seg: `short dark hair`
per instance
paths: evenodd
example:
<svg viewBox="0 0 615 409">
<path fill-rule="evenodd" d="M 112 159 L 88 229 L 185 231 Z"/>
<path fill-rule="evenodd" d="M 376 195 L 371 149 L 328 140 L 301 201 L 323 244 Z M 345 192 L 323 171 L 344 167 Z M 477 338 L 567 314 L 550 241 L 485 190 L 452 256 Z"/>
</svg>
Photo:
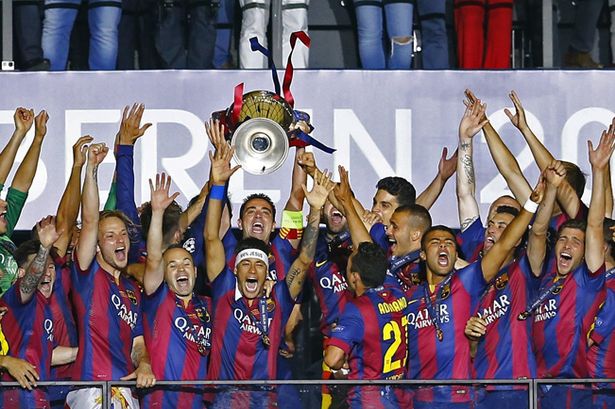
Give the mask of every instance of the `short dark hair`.
<svg viewBox="0 0 615 409">
<path fill-rule="evenodd" d="M 416 199 L 416 191 L 413 185 L 409 181 L 404 178 L 395 176 L 390 176 L 379 180 L 376 186 L 377 189 L 381 189 L 396 197 L 399 205 L 411 205 L 415 203 Z"/>
<path fill-rule="evenodd" d="M 430 233 L 436 231 L 443 231 L 449 233 L 452 237 L 456 244 L 456 248 L 458 246 L 456 240 L 456 235 L 455 233 L 450 227 L 442 225 L 436 225 L 431 227 L 424 232 L 422 237 L 421 240 L 421 249 L 424 250 L 427 244 L 426 239 L 429 234 Z"/>
<path fill-rule="evenodd" d="M 495 209 L 495 213 L 498 214 L 509 214 L 515 217 L 519 214 L 519 210 L 516 208 L 511 206 L 505 205 L 500 205 Z"/>
<path fill-rule="evenodd" d="M 182 208 L 177 202 L 173 201 L 164 211 L 163 216 L 162 230 L 163 238 L 163 243 L 170 243 L 173 236 L 178 229 L 182 212 Z M 144 203 L 140 217 L 141 228 L 141 232 L 144 240 L 147 240 L 147 237 L 151 223 L 152 211 L 151 202 Z"/>
<path fill-rule="evenodd" d="M 562 231 L 566 228 L 581 230 L 584 234 L 586 232 L 587 224 L 588 223 L 584 220 L 580 219 L 570 219 L 566 221 L 559 227 L 559 228 L 557 232 L 557 237 L 558 239 Z"/>
<path fill-rule="evenodd" d="M 424 207 L 420 205 L 416 204 L 410 205 L 404 205 L 400 206 L 396 209 L 394 213 L 407 213 L 410 217 L 412 225 L 415 226 L 423 232 L 424 232 L 431 227 L 432 221 L 429 211 Z"/>
<path fill-rule="evenodd" d="M 563 161 L 562 160 L 562 164 L 566 171 L 565 179 L 570 185 L 574 190 L 577 196 L 581 198 L 584 192 L 585 187 L 586 183 L 586 176 L 577 165 L 571 162 Z"/>
<path fill-rule="evenodd" d="M 251 237 L 246 238 L 242 239 L 237 243 L 235 250 L 235 255 L 244 250 L 249 249 L 257 249 L 262 251 L 266 254 L 269 255 L 271 251 L 271 247 L 263 241 L 259 239 Z"/>
<path fill-rule="evenodd" d="M 243 216 L 245 208 L 248 202 L 254 199 L 261 199 L 265 201 L 271 206 L 272 210 L 272 216 L 273 220 L 275 220 L 276 214 L 276 209 L 275 205 L 269 196 L 265 194 L 261 193 L 255 193 L 246 197 L 243 202 L 240 208 L 239 218 L 241 219 Z"/>
<path fill-rule="evenodd" d="M 384 282 L 389 264 L 385 253 L 379 245 L 369 242 L 362 242 L 359 245 L 355 254 L 351 256 L 352 258 L 352 272 L 358 272 L 364 285 L 369 288 L 374 288 L 382 285 Z"/>
<path fill-rule="evenodd" d="M 19 247 L 15 250 L 14 255 L 15 260 L 19 268 L 26 268 L 28 263 L 28 258 L 32 255 L 36 255 L 40 247 L 40 241 L 36 239 L 32 239 L 22 242 Z"/>
</svg>

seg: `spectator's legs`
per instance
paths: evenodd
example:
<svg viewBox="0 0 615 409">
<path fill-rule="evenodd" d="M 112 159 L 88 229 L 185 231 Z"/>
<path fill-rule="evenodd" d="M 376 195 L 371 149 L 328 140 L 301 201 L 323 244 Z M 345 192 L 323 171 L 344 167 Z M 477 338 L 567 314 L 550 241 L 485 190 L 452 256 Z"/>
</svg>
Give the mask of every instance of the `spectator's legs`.
<svg viewBox="0 0 615 409">
<path fill-rule="evenodd" d="M 445 14 L 446 0 L 418 0 L 417 4 L 422 36 L 422 64 L 424 69 L 446 69 L 450 68 L 449 60 L 448 41 L 446 26 Z"/>
<path fill-rule="evenodd" d="M 455 0 L 455 22 L 457 38 L 457 49 L 459 68 L 470 69 L 477 69 L 482 67 L 484 46 L 484 31 L 483 26 L 485 13 L 484 0 Z"/>
<path fill-rule="evenodd" d="M 601 68 L 600 65 L 592 60 L 590 53 L 594 46 L 595 34 L 597 22 L 605 0 L 579 0 L 576 6 L 574 26 L 573 32 L 568 51 L 564 57 L 564 66 L 584 68 Z"/>
<path fill-rule="evenodd" d="M 138 46 L 137 44 L 139 67 L 141 69 L 154 69 L 159 68 L 159 58 L 155 46 L 154 40 L 156 31 L 157 17 L 156 13 L 152 10 L 153 6 L 145 6 L 149 8 L 140 14 L 137 20 L 138 29 L 137 38 Z"/>
<path fill-rule="evenodd" d="M 66 70 L 67 63 L 70 37 L 71 32 L 81 0 L 45 0 L 45 5 L 42 40 L 42 46 L 45 58 L 49 59 L 51 71 Z"/>
<path fill-rule="evenodd" d="M 215 17 L 209 5 L 199 4 L 200 2 L 193 0 L 189 2 L 189 11 L 190 15 L 189 22 L 189 28 L 187 52 L 187 69 L 208 69 L 212 68 L 216 35 L 215 24 Z"/>
<path fill-rule="evenodd" d="M 363 69 L 385 69 L 386 65 L 383 40 L 383 13 L 382 4 L 373 6 L 373 2 L 358 0 L 354 2 L 357 22 L 358 42 L 359 53 L 361 64 Z"/>
<path fill-rule="evenodd" d="M 615 63 L 615 0 L 609 0 L 608 2 L 610 17 L 610 31 L 611 37 L 610 41 L 611 53 L 611 63 Z"/>
<path fill-rule="evenodd" d="M 186 9 L 184 4 L 177 4 L 161 7 L 161 14 L 159 17 L 159 23 L 155 38 L 156 49 L 162 61 L 162 68 L 167 69 L 182 69 L 186 68 L 186 57 L 185 38 L 184 34 L 186 25 Z"/>
<path fill-rule="evenodd" d="M 232 25 L 234 13 L 235 0 L 221 0 L 217 15 L 216 43 L 214 53 L 213 67 L 218 69 L 223 68 L 228 68 L 232 63 L 232 59 L 230 51 L 232 32 Z"/>
<path fill-rule="evenodd" d="M 283 30 L 282 34 L 283 48 L 283 64 L 285 67 L 290 51 L 290 37 L 293 32 L 300 31 L 308 32 L 308 12 L 309 0 L 283 0 L 282 5 L 282 12 Z M 298 41 L 293 54 L 292 60 L 294 68 L 308 68 L 309 52 L 308 48 Z"/>
<path fill-rule="evenodd" d="M 123 10 L 118 30 L 118 46 L 117 69 L 120 70 L 132 70 L 135 68 L 134 64 L 135 56 L 134 54 L 137 48 L 138 16 L 136 11 L 131 11 Z"/>
<path fill-rule="evenodd" d="M 44 61 L 43 52 L 41 42 L 42 33 L 41 10 L 42 2 L 20 1 L 15 0 L 14 3 L 14 30 L 17 47 L 17 60 L 20 69 L 26 70 L 49 69 L 49 63 Z"/>
<path fill-rule="evenodd" d="M 251 51 L 249 39 L 256 36 L 262 46 L 267 47 L 267 38 L 266 31 L 269 19 L 270 0 L 240 0 L 240 4 L 242 11 L 242 22 L 239 46 L 239 56 L 240 68 L 259 69 L 267 68 L 268 64 L 266 59 L 261 53 Z"/>
<path fill-rule="evenodd" d="M 413 48 L 412 50 L 413 10 L 413 3 L 409 2 L 400 2 L 388 3 L 384 5 L 384 9 L 386 16 L 386 21 L 387 33 L 391 43 L 391 48 L 388 63 L 388 69 L 402 69 L 406 70 L 411 68 Z"/>
<path fill-rule="evenodd" d="M 121 0 L 91 0 L 89 4 L 88 20 L 90 31 L 90 39 L 89 66 L 90 70 L 111 70 L 115 69 L 117 63 L 118 45 L 118 29 L 121 16 Z"/>
<path fill-rule="evenodd" d="M 485 58 L 483 68 L 494 68 L 503 69 L 511 67 L 511 58 L 510 58 L 512 43 L 511 32 L 512 34 L 513 0 L 487 0 L 487 19 L 488 25 L 486 43 Z"/>
</svg>

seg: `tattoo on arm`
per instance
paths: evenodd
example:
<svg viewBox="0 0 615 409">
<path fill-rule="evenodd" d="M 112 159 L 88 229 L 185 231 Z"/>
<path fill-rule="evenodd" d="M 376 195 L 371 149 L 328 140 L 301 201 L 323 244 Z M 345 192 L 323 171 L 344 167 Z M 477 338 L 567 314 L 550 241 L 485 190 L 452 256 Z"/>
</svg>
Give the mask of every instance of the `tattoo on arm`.
<svg viewBox="0 0 615 409">
<path fill-rule="evenodd" d="M 459 147 L 461 151 L 465 151 L 469 150 L 472 146 L 471 142 L 462 142 Z"/>
<path fill-rule="evenodd" d="M 95 165 L 92 170 L 92 174 L 94 182 L 97 183 L 97 177 L 98 169 L 98 165 Z"/>
<path fill-rule="evenodd" d="M 40 246 L 38 251 L 35 257 L 29 266 L 27 271 L 20 284 L 20 291 L 25 295 L 31 295 L 35 291 L 46 268 L 46 261 L 49 253 L 49 249 Z"/>
<path fill-rule="evenodd" d="M 474 217 L 464 219 L 461 223 L 461 230 L 463 231 L 469 227 L 472 223 L 478 219 L 478 216 L 472 216 Z"/>
<path fill-rule="evenodd" d="M 464 155 L 462 158 L 462 162 L 465 175 L 467 179 L 467 182 L 470 183 L 474 184 L 475 182 L 475 177 L 473 164 L 473 160 L 471 155 Z"/>
</svg>

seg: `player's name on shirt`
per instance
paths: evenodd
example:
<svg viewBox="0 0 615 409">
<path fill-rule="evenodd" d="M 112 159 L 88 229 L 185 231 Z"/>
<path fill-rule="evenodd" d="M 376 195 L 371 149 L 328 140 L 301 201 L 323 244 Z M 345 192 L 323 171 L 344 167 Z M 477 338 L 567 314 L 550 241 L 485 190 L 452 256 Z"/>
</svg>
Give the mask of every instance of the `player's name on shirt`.
<svg viewBox="0 0 615 409">
<path fill-rule="evenodd" d="M 408 303 L 405 297 L 402 297 L 390 302 L 378 302 L 378 311 L 381 315 L 388 314 L 394 312 L 400 312 L 405 310 L 408 305 Z"/>
<path fill-rule="evenodd" d="M 111 303 L 115 308 L 118 317 L 124 322 L 129 325 L 131 329 L 134 329 L 137 323 L 138 317 L 138 312 L 132 310 L 127 307 L 120 297 L 124 298 L 128 298 L 133 305 L 137 305 L 138 301 L 135 292 L 132 290 L 119 290 L 120 296 L 114 293 L 111 294 Z"/>
<path fill-rule="evenodd" d="M 498 298 L 494 299 L 492 303 L 478 312 L 479 317 L 486 321 L 487 325 L 489 325 L 508 313 L 511 303 L 507 294 L 501 294 Z"/>
</svg>

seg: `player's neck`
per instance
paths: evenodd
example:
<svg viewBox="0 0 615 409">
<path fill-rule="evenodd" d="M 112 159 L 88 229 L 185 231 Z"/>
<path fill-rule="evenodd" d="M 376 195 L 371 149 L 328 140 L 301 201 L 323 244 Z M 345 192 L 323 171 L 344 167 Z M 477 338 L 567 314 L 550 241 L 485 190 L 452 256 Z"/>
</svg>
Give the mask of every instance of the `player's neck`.
<svg viewBox="0 0 615 409">
<path fill-rule="evenodd" d="M 427 270 L 427 281 L 430 286 L 436 286 L 442 282 L 444 280 L 445 280 L 448 275 L 443 275 L 445 276 L 439 275 L 434 273 L 429 270 Z M 453 272 L 449 273 L 450 274 Z"/>
<path fill-rule="evenodd" d="M 192 293 L 186 296 L 181 296 L 177 295 L 177 297 L 181 300 L 182 300 L 184 308 L 187 308 L 192 298 Z"/>
<path fill-rule="evenodd" d="M 114 277 L 116 283 L 118 283 L 120 275 L 121 275 L 121 270 L 119 270 L 115 268 L 105 261 L 101 255 L 100 256 L 100 252 L 96 257 L 99 264 L 102 269 L 109 274 Z"/>
</svg>

